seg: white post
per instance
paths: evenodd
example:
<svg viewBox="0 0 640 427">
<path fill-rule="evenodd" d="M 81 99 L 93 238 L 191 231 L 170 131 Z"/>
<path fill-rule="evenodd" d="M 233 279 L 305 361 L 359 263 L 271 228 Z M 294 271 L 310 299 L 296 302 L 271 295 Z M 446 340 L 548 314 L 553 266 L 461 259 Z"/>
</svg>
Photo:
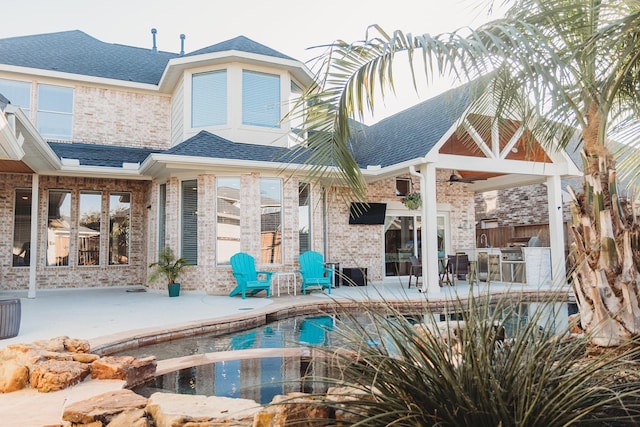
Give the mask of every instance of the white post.
<svg viewBox="0 0 640 427">
<path fill-rule="evenodd" d="M 30 245 L 29 275 L 28 294 L 28 298 L 36 298 L 36 278 L 38 246 L 38 228 L 39 196 L 38 198 L 39 190 L 39 177 L 35 172 L 32 176 L 31 204 Z"/>
<path fill-rule="evenodd" d="M 410 167 L 411 173 L 420 177 L 420 190 L 422 202 L 421 213 L 422 226 L 421 227 L 421 241 L 422 275 L 423 283 L 420 291 L 424 293 L 440 294 L 438 267 L 437 218 L 436 181 L 436 166 L 430 163 L 425 163 L 421 165 L 421 169 L 418 174 L 414 167 Z"/>
<path fill-rule="evenodd" d="M 564 246 L 565 239 L 564 234 L 564 226 L 563 209 L 561 185 L 561 180 L 559 176 L 555 175 L 547 178 L 546 182 L 547 186 L 548 206 L 549 216 L 549 226 L 551 261 L 551 279 L 553 285 L 566 284 L 566 264 Z"/>
</svg>

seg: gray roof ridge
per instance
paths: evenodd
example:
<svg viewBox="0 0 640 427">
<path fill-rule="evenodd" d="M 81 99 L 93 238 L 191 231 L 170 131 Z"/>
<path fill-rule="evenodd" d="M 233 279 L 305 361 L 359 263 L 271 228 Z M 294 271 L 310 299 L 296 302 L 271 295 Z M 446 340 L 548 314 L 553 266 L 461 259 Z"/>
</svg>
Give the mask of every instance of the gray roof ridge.
<svg viewBox="0 0 640 427">
<path fill-rule="evenodd" d="M 192 56 L 215 52 L 222 52 L 232 50 L 237 50 L 250 53 L 254 53 L 286 59 L 295 60 L 295 59 L 285 54 L 252 39 L 244 35 L 240 35 L 228 39 L 187 53 L 183 56 Z M 241 46 L 237 43 L 240 42 L 248 43 L 250 46 Z"/>
</svg>

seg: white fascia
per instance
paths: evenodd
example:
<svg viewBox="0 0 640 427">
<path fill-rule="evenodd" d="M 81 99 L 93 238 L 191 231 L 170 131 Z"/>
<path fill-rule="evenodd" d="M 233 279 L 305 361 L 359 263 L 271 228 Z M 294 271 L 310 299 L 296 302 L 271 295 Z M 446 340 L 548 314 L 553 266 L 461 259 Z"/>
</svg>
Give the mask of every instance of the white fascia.
<svg viewBox="0 0 640 427">
<path fill-rule="evenodd" d="M 158 153 L 153 153 L 146 158 L 139 168 L 140 174 L 150 174 L 154 166 L 161 163 L 172 168 L 197 169 L 203 169 L 215 167 L 227 167 L 239 169 L 268 169 L 284 171 L 307 171 L 311 170 L 312 166 L 303 164 L 295 164 L 283 162 L 274 162 L 217 158 L 210 158 L 195 156 L 182 156 Z"/>
<path fill-rule="evenodd" d="M 71 73 L 34 68 L 8 65 L 1 64 L 0 71 L 5 71 L 14 73 L 25 74 L 31 76 L 37 76 L 55 79 L 67 80 L 77 82 L 82 82 L 100 85 L 112 86 L 149 91 L 158 92 L 158 86 L 153 84 L 142 83 L 123 80 L 112 79 L 108 78 L 91 76 L 80 74 Z"/>
<path fill-rule="evenodd" d="M 24 149 L 23 151 L 21 138 L 17 138 L 15 134 L 15 130 L 9 123 L 8 119 L 5 114 L 0 111 L 0 158 L 11 160 L 21 160 L 25 154 Z"/>
<path fill-rule="evenodd" d="M 185 70 L 189 69 L 235 62 L 241 62 L 260 65 L 273 68 L 286 69 L 305 87 L 314 83 L 313 73 L 304 64 L 297 60 L 280 58 L 240 51 L 233 50 L 229 51 L 216 52 L 192 56 L 186 56 L 170 59 L 163 73 L 158 86 L 160 91 L 170 93 L 175 86 L 177 81 L 181 78 Z"/>
</svg>

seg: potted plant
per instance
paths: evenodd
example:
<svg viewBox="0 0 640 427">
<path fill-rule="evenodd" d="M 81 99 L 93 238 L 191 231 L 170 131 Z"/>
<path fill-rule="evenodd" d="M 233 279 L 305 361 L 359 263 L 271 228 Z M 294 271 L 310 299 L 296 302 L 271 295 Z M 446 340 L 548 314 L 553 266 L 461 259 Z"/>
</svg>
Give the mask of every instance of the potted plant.
<svg viewBox="0 0 640 427">
<path fill-rule="evenodd" d="M 183 268 L 189 264 L 183 257 L 177 258 L 173 252 L 169 247 L 165 247 L 159 252 L 158 261 L 150 264 L 149 267 L 154 269 L 149 276 L 149 281 L 153 283 L 157 281 L 160 276 L 164 276 L 168 282 L 168 290 L 170 298 L 179 296 L 180 288 L 180 283 L 177 283 L 176 280 Z"/>
<path fill-rule="evenodd" d="M 414 192 L 410 193 L 402 199 L 402 202 L 408 209 L 415 210 L 421 207 L 422 203 L 421 196 L 419 192 Z"/>
</svg>

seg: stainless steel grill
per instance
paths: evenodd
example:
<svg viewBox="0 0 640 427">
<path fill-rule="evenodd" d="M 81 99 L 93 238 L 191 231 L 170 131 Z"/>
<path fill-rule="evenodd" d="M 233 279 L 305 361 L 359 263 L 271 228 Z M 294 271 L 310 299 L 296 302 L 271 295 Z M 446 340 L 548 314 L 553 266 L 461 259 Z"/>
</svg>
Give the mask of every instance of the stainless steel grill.
<svg viewBox="0 0 640 427">
<path fill-rule="evenodd" d="M 504 261 L 522 261 L 523 257 L 521 248 L 517 247 L 511 247 L 509 248 L 505 248 L 501 249 L 502 259 Z"/>
</svg>

